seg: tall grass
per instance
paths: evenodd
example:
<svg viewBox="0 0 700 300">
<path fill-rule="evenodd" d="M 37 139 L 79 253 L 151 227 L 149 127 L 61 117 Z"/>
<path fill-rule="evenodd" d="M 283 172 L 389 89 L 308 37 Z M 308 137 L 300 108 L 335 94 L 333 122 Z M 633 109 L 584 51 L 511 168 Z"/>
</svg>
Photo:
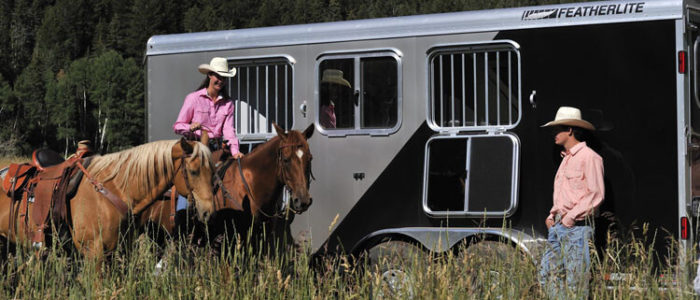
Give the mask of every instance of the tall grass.
<svg viewBox="0 0 700 300">
<path fill-rule="evenodd" d="M 388 253 L 375 262 L 361 261 L 355 265 L 346 257 L 327 257 L 313 264 L 308 249 L 302 251 L 286 250 L 277 255 L 267 255 L 265 247 L 251 247 L 242 242 L 234 243 L 218 255 L 206 248 L 194 248 L 170 241 L 164 250 L 143 235 L 128 245 L 129 251 L 117 251 L 101 270 L 96 269 L 93 262 L 63 251 L 54 243 L 41 259 L 32 249 L 18 249 L 4 260 L 1 269 L 0 298 L 7 299 L 63 298 L 80 299 L 88 298 L 107 299 L 324 299 L 412 298 L 417 299 L 544 299 L 545 295 L 536 283 L 536 263 L 517 251 L 505 251 L 497 246 L 491 255 L 474 255 L 469 251 L 458 251 L 440 254 L 432 254 L 416 251 L 401 259 L 399 264 L 394 264 L 399 253 Z M 653 264 L 654 252 L 643 239 L 624 244 L 611 238 L 605 251 L 592 254 L 592 277 L 590 289 L 591 299 L 695 299 L 689 284 L 690 274 L 682 270 L 691 262 L 667 261 L 657 268 Z M 386 265 L 402 270 L 402 284 L 386 285 L 387 280 L 392 276 Z M 163 253 L 168 264 L 159 275 L 155 271 L 159 257 L 158 253 Z M 610 274 L 620 274 L 620 280 L 609 280 Z"/>
</svg>

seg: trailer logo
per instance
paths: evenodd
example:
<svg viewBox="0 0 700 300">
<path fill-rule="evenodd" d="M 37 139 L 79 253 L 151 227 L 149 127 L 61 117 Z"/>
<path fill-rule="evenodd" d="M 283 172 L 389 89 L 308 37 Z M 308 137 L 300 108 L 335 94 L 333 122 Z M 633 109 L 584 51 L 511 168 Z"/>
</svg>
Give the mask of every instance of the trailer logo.
<svg viewBox="0 0 700 300">
<path fill-rule="evenodd" d="M 635 3 L 613 4 L 589 6 L 568 7 L 548 9 L 530 10 L 524 11 L 521 19 L 525 21 L 547 19 L 556 19 L 567 18 L 586 17 L 612 15 L 634 14 L 643 13 L 645 2 L 637 2 Z"/>
</svg>

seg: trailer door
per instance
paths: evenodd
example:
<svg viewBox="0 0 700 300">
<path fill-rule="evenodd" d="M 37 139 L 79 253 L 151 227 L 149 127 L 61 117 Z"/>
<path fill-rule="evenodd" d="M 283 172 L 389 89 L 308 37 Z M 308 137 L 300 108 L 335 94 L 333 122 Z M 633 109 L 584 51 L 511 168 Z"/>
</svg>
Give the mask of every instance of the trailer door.
<svg viewBox="0 0 700 300">
<path fill-rule="evenodd" d="M 520 53 L 518 44 L 508 40 L 483 42 L 433 47 L 428 54 L 429 92 L 426 121 L 436 134 L 426 143 L 423 190 L 423 210 L 432 217 L 472 217 L 477 218 L 490 217 L 499 218 L 512 215 L 517 208 L 520 142 L 517 136 L 509 131 L 517 126 L 521 117 L 520 84 Z"/>
</svg>

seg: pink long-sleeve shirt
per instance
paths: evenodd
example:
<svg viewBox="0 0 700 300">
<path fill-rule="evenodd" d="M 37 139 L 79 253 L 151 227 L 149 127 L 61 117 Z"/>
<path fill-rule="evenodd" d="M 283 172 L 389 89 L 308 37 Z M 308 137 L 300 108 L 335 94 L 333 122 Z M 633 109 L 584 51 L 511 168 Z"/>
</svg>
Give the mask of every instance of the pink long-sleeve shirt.
<svg viewBox="0 0 700 300">
<path fill-rule="evenodd" d="M 563 159 L 556 174 L 554 182 L 553 205 L 548 218 L 554 218 L 554 215 L 558 214 L 562 216 L 562 224 L 568 227 L 572 227 L 576 221 L 584 220 L 588 216 L 593 214 L 603 201 L 605 190 L 603 176 L 604 172 L 602 158 L 594 151 L 588 147 L 585 142 L 580 142 L 574 146 L 568 151 L 562 152 Z"/>
<path fill-rule="evenodd" d="M 177 119 L 173 126 L 175 134 L 185 134 L 189 132 L 190 124 L 196 122 L 200 123 L 204 129 L 209 130 L 209 138 L 222 138 L 228 141 L 231 153 L 235 154 L 239 152 L 239 142 L 236 135 L 233 123 L 234 102 L 229 99 L 223 98 L 220 94 L 214 102 L 207 92 L 206 88 L 190 93 L 186 96 L 184 102 Z M 201 137 L 201 130 L 196 130 L 194 133 L 197 137 Z"/>
</svg>

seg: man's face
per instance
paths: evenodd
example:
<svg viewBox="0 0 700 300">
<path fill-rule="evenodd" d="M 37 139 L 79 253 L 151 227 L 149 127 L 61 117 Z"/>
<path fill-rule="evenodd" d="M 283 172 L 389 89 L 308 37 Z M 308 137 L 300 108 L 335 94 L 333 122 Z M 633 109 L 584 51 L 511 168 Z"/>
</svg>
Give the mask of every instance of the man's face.
<svg viewBox="0 0 700 300">
<path fill-rule="evenodd" d="M 553 137 L 554 135 L 554 140 L 555 144 L 563 146 L 568 140 L 570 137 L 571 132 L 571 128 L 565 127 L 567 126 L 553 126 L 551 130 Z"/>
</svg>

